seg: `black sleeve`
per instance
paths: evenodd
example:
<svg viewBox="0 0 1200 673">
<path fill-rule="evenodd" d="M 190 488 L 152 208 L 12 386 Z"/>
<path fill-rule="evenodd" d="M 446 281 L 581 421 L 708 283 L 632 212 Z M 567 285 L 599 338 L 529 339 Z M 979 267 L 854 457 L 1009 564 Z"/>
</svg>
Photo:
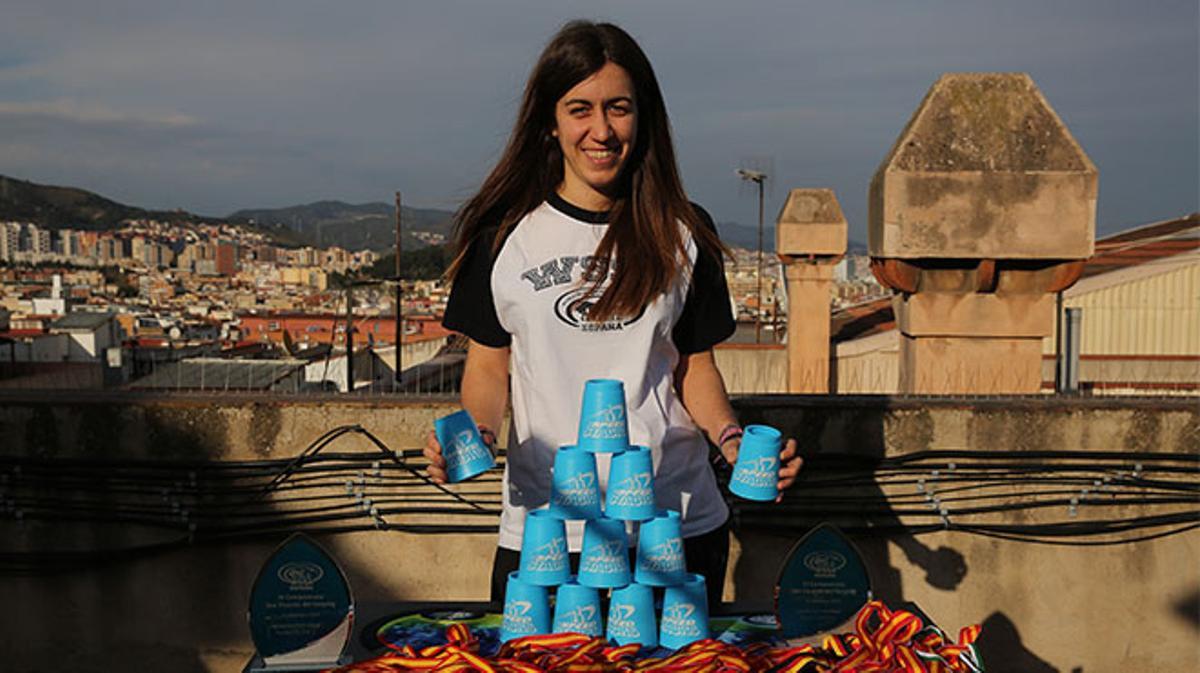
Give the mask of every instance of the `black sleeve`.
<svg viewBox="0 0 1200 673">
<path fill-rule="evenodd" d="M 708 350 L 732 336 L 736 328 L 730 297 L 724 273 L 723 261 L 719 250 L 707 250 L 697 242 L 697 257 L 683 310 L 671 336 L 680 354 L 691 354 Z M 702 207 L 692 204 L 702 224 L 715 233 L 716 229 L 711 217 Z"/>
<path fill-rule="evenodd" d="M 511 335 L 503 329 L 499 322 L 491 287 L 491 278 L 494 261 L 491 248 L 497 229 L 485 229 L 469 246 L 464 262 L 453 282 L 442 324 L 447 329 L 461 333 L 481 344 L 497 348 L 511 345 Z"/>
</svg>

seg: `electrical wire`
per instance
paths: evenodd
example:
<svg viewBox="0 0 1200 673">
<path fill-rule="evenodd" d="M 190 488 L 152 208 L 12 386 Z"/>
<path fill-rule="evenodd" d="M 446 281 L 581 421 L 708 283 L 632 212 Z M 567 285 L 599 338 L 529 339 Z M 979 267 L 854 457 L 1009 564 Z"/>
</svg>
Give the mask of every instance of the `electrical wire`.
<svg viewBox="0 0 1200 673">
<path fill-rule="evenodd" d="M 300 530 L 317 535 L 378 531 L 473 534 L 494 533 L 499 512 L 498 477 L 489 474 L 453 488 L 434 483 L 426 475 L 420 449 L 393 450 L 360 425 L 331 428 L 290 459 L 240 461 L 177 461 L 22 458 L 0 457 L 0 522 L 16 531 L 14 549 L 0 551 L 0 574 L 62 572 L 156 554 L 189 546 L 269 539 Z M 808 457 L 800 479 L 779 505 L 762 505 L 729 498 L 736 527 L 800 534 L 822 521 L 834 521 L 851 535 L 894 536 L 952 532 L 1027 543 L 1091 546 L 1135 543 L 1185 533 L 1200 527 L 1200 456 L 1183 453 L 1082 451 L 981 452 L 957 450 L 931 450 L 890 457 L 821 454 Z M 20 549 L 20 545 L 65 525 L 118 526 L 161 537 L 156 541 L 116 548 L 85 550 Z M 366 439 L 376 450 L 338 453 L 329 447 L 351 435 Z M 1011 514 L 1038 512 L 1039 523 L 1011 524 Z"/>
</svg>

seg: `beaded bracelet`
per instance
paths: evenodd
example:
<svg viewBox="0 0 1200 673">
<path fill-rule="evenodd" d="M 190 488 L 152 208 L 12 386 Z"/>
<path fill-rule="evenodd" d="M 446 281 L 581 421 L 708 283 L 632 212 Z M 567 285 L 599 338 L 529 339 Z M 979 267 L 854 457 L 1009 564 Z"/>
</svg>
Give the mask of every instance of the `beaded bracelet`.
<svg viewBox="0 0 1200 673">
<path fill-rule="evenodd" d="M 495 433 L 491 429 L 486 426 L 480 425 L 478 427 L 481 438 L 489 450 L 494 450 L 497 440 Z"/>
<path fill-rule="evenodd" d="M 743 436 L 743 430 L 737 423 L 730 423 L 723 427 L 718 437 L 717 446 L 719 447 L 723 447 L 725 443 L 734 438 L 739 438 Z"/>
</svg>

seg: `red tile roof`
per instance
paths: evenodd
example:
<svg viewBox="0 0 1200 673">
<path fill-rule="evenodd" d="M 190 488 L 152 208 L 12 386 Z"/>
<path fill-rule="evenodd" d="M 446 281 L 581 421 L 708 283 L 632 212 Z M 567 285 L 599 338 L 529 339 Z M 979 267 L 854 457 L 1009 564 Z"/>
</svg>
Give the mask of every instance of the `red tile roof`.
<svg viewBox="0 0 1200 673">
<path fill-rule="evenodd" d="M 0 337 L 5 337 L 14 339 L 19 338 L 37 337 L 45 335 L 49 335 L 47 331 L 43 329 L 12 329 L 14 330 L 0 331 Z"/>
</svg>

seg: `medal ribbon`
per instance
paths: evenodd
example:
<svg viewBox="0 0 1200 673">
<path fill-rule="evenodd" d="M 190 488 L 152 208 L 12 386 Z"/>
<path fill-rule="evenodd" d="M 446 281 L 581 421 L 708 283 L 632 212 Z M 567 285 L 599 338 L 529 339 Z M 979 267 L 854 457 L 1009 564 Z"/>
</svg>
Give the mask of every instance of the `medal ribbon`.
<svg viewBox="0 0 1200 673">
<path fill-rule="evenodd" d="M 858 613 L 853 634 L 827 635 L 819 649 L 810 644 L 781 648 L 758 643 L 742 648 L 713 639 L 698 640 L 668 656 L 636 660 L 640 645 L 612 646 L 603 638 L 572 633 L 525 636 L 503 643 L 494 661 L 478 656 L 479 641 L 465 624 L 455 623 L 446 629 L 447 644 L 415 650 L 411 646 L 393 647 L 394 652 L 363 662 L 335 669 L 328 673 L 393 673 L 402 671 L 452 673 L 745 673 L 760 671 L 771 673 L 983 673 L 974 644 L 981 631 L 978 625 L 961 629 L 957 642 L 949 641 L 938 627 L 924 624 L 920 617 L 908 611 L 888 609 L 881 601 L 871 601 Z"/>
</svg>

